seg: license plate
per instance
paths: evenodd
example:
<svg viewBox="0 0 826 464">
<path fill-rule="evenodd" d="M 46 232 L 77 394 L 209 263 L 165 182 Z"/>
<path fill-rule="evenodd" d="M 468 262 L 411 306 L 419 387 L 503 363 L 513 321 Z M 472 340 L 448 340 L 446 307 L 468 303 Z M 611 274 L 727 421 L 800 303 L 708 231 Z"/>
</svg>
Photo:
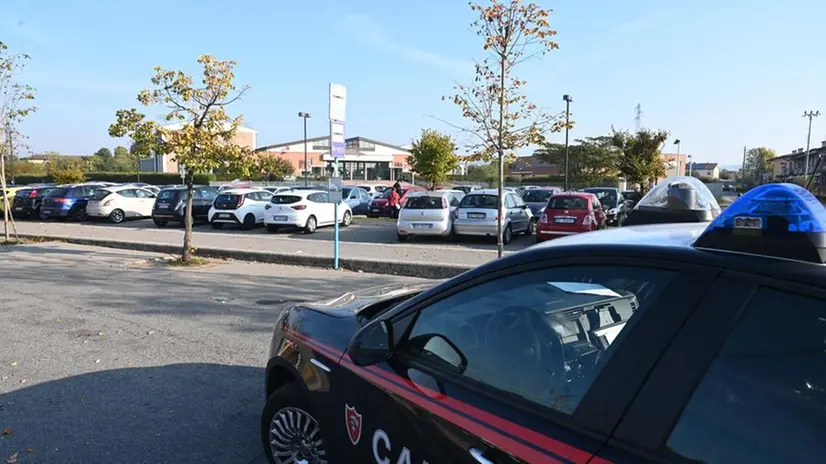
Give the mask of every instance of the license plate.
<svg viewBox="0 0 826 464">
<path fill-rule="evenodd" d="M 375 208 L 371 210 L 373 211 L 371 212 L 379 212 L 380 210 Z"/>
<path fill-rule="evenodd" d="M 554 219 L 555 223 L 562 224 L 573 224 L 576 222 L 576 218 L 570 217 L 557 217 Z"/>
<path fill-rule="evenodd" d="M 53 211 L 49 209 L 43 209 L 42 212 L 43 214 L 47 215 L 51 213 Z"/>
<path fill-rule="evenodd" d="M 231 219 L 232 217 L 232 215 L 227 213 L 221 213 L 223 214 L 218 214 L 218 217 L 224 219 Z"/>
<path fill-rule="evenodd" d="M 287 220 L 287 216 L 273 216 L 273 220 L 276 221 L 285 221 Z"/>
<path fill-rule="evenodd" d="M 483 219 L 486 217 L 485 213 L 467 213 L 467 218 L 470 219 Z"/>
<path fill-rule="evenodd" d="M 13 207 L 13 210 L 16 211 L 20 211 L 24 210 L 24 207 L 20 206 Z"/>
<path fill-rule="evenodd" d="M 168 209 L 170 205 L 168 204 L 170 203 L 158 203 L 157 207 L 160 209 Z"/>
<path fill-rule="evenodd" d="M 430 229 L 432 228 L 432 224 L 420 223 L 422 224 L 417 223 L 416 224 L 412 224 L 413 228 L 416 229 Z"/>
</svg>

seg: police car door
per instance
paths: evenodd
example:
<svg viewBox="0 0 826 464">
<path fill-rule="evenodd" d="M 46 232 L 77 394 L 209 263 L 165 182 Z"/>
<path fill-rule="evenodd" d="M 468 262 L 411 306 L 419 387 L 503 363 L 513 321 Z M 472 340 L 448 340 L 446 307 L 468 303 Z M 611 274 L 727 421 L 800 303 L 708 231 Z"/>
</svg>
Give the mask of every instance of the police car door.
<svg viewBox="0 0 826 464">
<path fill-rule="evenodd" d="M 369 325 L 356 336 L 367 345 L 389 335 L 398 341 L 389 360 L 364 367 L 359 355 L 343 357 L 342 362 L 349 372 L 342 377 L 342 425 L 346 430 L 354 462 L 401 463 L 435 463 L 588 462 L 604 442 L 656 358 L 645 358 L 635 366 L 637 356 L 620 355 L 623 346 L 636 353 L 647 348 L 637 338 L 622 335 L 625 327 L 654 305 L 681 312 L 697 303 L 687 286 L 698 283 L 690 278 L 675 279 L 679 271 L 619 265 L 615 265 L 581 265 L 527 270 L 513 269 L 511 275 L 479 278 L 484 281 L 463 284 L 457 291 L 447 290 L 416 307 L 406 308 L 384 323 Z M 598 377 L 610 358 L 628 364 Z M 674 327 L 665 326 L 658 335 L 666 336 Z M 594 389 L 602 393 L 585 396 Z"/>
</svg>

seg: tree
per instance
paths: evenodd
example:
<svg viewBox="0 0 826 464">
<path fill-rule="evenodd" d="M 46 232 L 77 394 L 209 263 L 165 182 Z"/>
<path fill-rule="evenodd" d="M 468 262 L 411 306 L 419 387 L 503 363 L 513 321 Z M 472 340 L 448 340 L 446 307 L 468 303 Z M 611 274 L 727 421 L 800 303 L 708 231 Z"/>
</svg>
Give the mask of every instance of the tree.
<svg viewBox="0 0 826 464">
<path fill-rule="evenodd" d="M 418 140 L 414 141 L 410 151 L 412 155 L 407 160 L 411 170 L 427 181 L 431 190 L 446 182 L 451 174 L 459 165 L 459 159 L 455 152 L 455 145 L 450 136 L 431 129 L 425 129 Z"/>
<path fill-rule="evenodd" d="M 639 184 L 642 194 L 647 191 L 651 183 L 664 176 L 666 172 L 665 162 L 661 155 L 661 150 L 668 137 L 668 133 L 664 131 L 655 131 L 647 129 L 642 129 L 635 133 L 624 131 L 619 132 L 612 129 L 611 143 L 619 151 L 618 166 L 619 173 L 631 184 Z"/>
<path fill-rule="evenodd" d="M 584 183 L 590 186 L 608 178 L 618 177 L 619 173 L 618 169 L 619 151 L 613 146 L 611 137 L 605 136 L 599 137 L 590 137 L 575 140 L 573 145 L 569 145 L 569 169 Z M 565 166 L 565 145 L 556 143 L 550 143 L 537 150 L 534 154 L 541 161 L 557 166 Z"/>
<path fill-rule="evenodd" d="M 113 171 L 113 156 L 111 150 L 105 147 L 102 147 L 93 154 L 89 161 L 90 169 L 94 171 L 103 172 Z"/>
<path fill-rule="evenodd" d="M 209 55 L 202 55 L 197 61 L 203 68 L 200 85 L 194 84 L 193 78 L 180 71 L 166 70 L 160 67 L 154 67 L 155 74 L 151 81 L 154 88 L 141 91 L 138 95 L 138 101 L 144 106 L 164 106 L 168 111 L 162 120 L 173 125 L 162 127 L 156 121 L 148 120 L 136 108 L 116 111 L 116 122 L 109 127 L 109 134 L 113 137 L 130 136 L 138 148 L 135 153 L 142 157 L 155 153 L 171 154 L 183 171 L 188 194 L 185 209 L 185 229 L 181 262 L 190 263 L 192 256 L 192 210 L 194 191 L 194 175 L 209 173 L 214 169 L 247 177 L 255 162 L 250 150 L 233 142 L 241 117 L 232 118 L 226 112 L 226 107 L 240 99 L 247 90 L 247 85 L 239 90 L 233 85 L 235 61 L 221 61 Z"/>
<path fill-rule="evenodd" d="M 16 175 L 23 175 L 46 176 L 46 167 L 44 164 L 34 163 L 28 161 L 24 159 L 16 161 L 14 168 Z"/>
<path fill-rule="evenodd" d="M 490 162 L 489 164 L 475 165 L 468 166 L 467 178 L 469 181 L 478 182 L 495 182 L 498 177 L 498 167 Z"/>
<path fill-rule="evenodd" d="M 470 129 L 450 124 L 473 138 L 468 147 L 474 158 L 489 160 L 498 156 L 498 173 L 499 207 L 503 207 L 503 184 L 505 158 L 515 157 L 515 150 L 544 142 L 543 134 L 548 127 L 558 131 L 563 125 L 555 118 L 543 113 L 521 93 L 526 82 L 515 76 L 515 69 L 527 60 L 558 48 L 557 43 L 551 39 L 556 33 L 548 23 L 549 12 L 534 3 L 522 4 L 521 0 L 491 0 L 488 6 L 470 3 L 470 7 L 477 17 L 470 25 L 483 40 L 483 50 L 489 54 L 482 62 L 475 63 L 475 79 L 471 85 L 456 84 L 456 93 L 451 99 L 461 110 L 463 115 L 471 124 Z M 504 215 L 498 215 L 498 257 L 503 255 L 503 233 Z"/>
<path fill-rule="evenodd" d="M 276 155 L 261 154 L 256 157 L 254 170 L 263 176 L 266 181 L 279 181 L 294 174 L 295 170 L 294 166 L 288 160 Z"/>
<path fill-rule="evenodd" d="M 30 59 L 29 55 L 9 53 L 6 45 L 0 40 L 0 130 L 5 135 L 0 142 L 4 142 L 0 151 L 0 190 L 4 193 L 2 201 L 4 232 L 4 238 L 7 243 L 10 239 L 9 227 L 10 223 L 17 240 L 17 233 L 12 214 L 8 197 L 5 193 L 7 189 L 5 160 L 15 156 L 12 135 L 16 130 L 18 123 L 32 112 L 36 111 L 36 107 L 31 104 L 35 97 L 34 87 L 18 82 L 16 77 L 24 70 L 26 61 Z"/>
<path fill-rule="evenodd" d="M 85 182 L 85 174 L 80 164 L 77 163 L 63 165 L 52 171 L 52 176 L 55 183 L 59 185 L 64 184 L 73 184 Z"/>
<path fill-rule="evenodd" d="M 773 168 L 771 160 L 777 156 L 775 149 L 764 147 L 759 147 L 747 150 L 745 167 L 746 173 L 745 177 L 749 183 L 756 184 L 762 184 L 763 176 L 771 172 Z"/>
<path fill-rule="evenodd" d="M 125 147 L 121 146 L 117 146 L 114 150 L 114 153 L 112 161 L 112 171 L 119 172 L 131 172 L 138 168 L 138 161 L 134 155 Z"/>
</svg>

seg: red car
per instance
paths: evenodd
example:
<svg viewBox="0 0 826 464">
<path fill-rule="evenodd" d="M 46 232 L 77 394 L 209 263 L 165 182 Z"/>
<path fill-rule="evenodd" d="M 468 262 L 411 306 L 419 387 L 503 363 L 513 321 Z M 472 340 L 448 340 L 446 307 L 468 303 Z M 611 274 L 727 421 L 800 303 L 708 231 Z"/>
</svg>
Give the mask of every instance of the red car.
<svg viewBox="0 0 826 464">
<path fill-rule="evenodd" d="M 369 205 L 367 213 L 367 217 L 371 218 L 380 217 L 389 217 L 392 215 L 388 199 L 391 189 L 389 188 L 383 192 L 380 197 L 372 200 Z M 403 205 L 407 198 L 409 193 L 415 191 L 425 191 L 426 189 L 416 186 L 402 187 L 402 194 L 400 200 L 400 204 Z"/>
<path fill-rule="evenodd" d="M 537 225 L 536 243 L 555 238 L 606 228 L 606 214 L 595 194 L 582 192 L 567 192 L 551 195 Z"/>
</svg>

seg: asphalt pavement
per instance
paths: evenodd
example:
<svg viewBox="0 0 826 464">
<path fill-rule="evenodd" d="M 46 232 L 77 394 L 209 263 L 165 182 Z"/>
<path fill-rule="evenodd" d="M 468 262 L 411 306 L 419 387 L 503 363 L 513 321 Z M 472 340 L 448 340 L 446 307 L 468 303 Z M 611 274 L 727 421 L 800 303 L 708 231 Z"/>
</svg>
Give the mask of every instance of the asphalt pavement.
<svg viewBox="0 0 826 464">
<path fill-rule="evenodd" d="M 282 309 L 293 302 L 331 298 L 352 289 L 412 280 L 394 276 L 251 263 L 219 262 L 202 268 L 174 268 L 157 261 L 162 255 L 58 243 L 0 246 L 0 297 L 0 348 L 0 462 L 25 464 L 36 463 L 264 463 L 258 431 L 260 410 L 263 406 L 264 371 L 273 324 Z"/>
<path fill-rule="evenodd" d="M 415 237 L 412 242 L 397 243 L 395 222 L 389 219 L 374 219 L 356 218 L 351 227 L 341 228 L 340 254 L 344 258 L 395 263 L 413 263 L 475 267 L 496 258 L 496 246 L 493 239 L 481 237 L 467 237 L 457 244 L 444 239 L 429 237 Z M 268 233 L 262 226 L 248 232 L 230 226 L 216 231 L 207 225 L 196 225 L 194 229 L 194 247 L 246 250 L 306 256 L 320 256 L 332 258 L 333 250 L 333 227 L 321 228 L 314 234 L 309 235 L 297 232 Z M 157 228 L 151 220 L 134 220 L 115 225 L 103 221 L 79 222 L 29 221 L 16 221 L 19 234 L 66 238 L 78 238 L 123 241 L 137 243 L 152 243 L 181 246 L 183 231 L 180 227 Z M 515 252 L 534 244 L 535 238 L 519 236 L 506 249 L 506 253 Z"/>
</svg>

